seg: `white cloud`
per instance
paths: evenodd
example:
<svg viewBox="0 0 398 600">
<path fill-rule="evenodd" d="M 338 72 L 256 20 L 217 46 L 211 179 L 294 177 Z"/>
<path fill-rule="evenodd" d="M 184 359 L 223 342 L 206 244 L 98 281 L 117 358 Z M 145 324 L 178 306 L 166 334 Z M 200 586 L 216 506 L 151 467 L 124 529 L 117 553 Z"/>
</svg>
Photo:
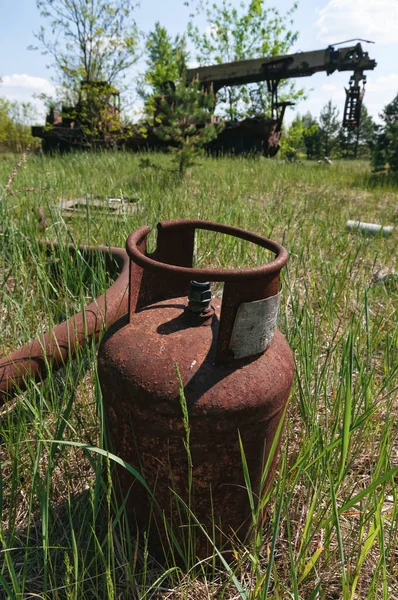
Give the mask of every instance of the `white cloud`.
<svg viewBox="0 0 398 600">
<path fill-rule="evenodd" d="M 391 93 L 393 95 L 398 93 L 398 74 L 393 73 L 384 76 L 372 77 L 366 85 L 366 90 L 370 92 L 384 93 L 385 92 Z"/>
<path fill-rule="evenodd" d="M 33 97 L 43 93 L 49 96 L 54 96 L 56 91 L 54 85 L 46 79 L 41 77 L 36 77 L 25 74 L 14 74 L 9 76 L 7 75 L 2 77 L 0 83 L 0 96 L 4 97 L 10 100 L 21 102 L 30 102 L 36 110 L 36 116 L 38 120 L 42 120 L 46 112 L 42 101 Z"/>
<path fill-rule="evenodd" d="M 321 84 L 321 89 L 326 92 L 335 93 L 337 89 L 339 89 L 337 85 L 332 83 Z"/>
<path fill-rule="evenodd" d="M 398 74 L 394 73 L 376 77 L 373 73 L 368 75 L 368 81 L 365 87 L 365 94 L 364 101 L 368 109 L 372 111 L 371 107 L 375 106 L 375 113 L 379 113 L 387 102 L 386 99 L 393 98 L 398 92 Z M 343 105 L 346 96 L 344 88 L 348 88 L 348 81 L 344 81 L 338 84 L 329 82 L 321 84 L 317 90 L 317 95 L 325 98 L 329 97 L 335 103 Z M 340 75 L 339 79 L 343 79 Z"/>
<path fill-rule="evenodd" d="M 323 97 L 329 97 L 335 103 L 339 103 L 343 104 L 345 100 L 346 95 L 344 90 L 344 86 L 339 86 L 335 84 L 328 83 L 320 86 L 321 93 L 324 92 Z M 345 86 L 348 87 L 348 84 Z"/>
<path fill-rule="evenodd" d="M 318 39 L 324 42 L 333 44 L 349 38 L 357 37 L 369 39 L 379 44 L 398 44 L 398 0 L 329 0 L 324 8 L 319 11 L 319 15 L 316 25 L 318 32 Z"/>
<path fill-rule="evenodd" d="M 55 88 L 53 84 L 45 78 L 32 76 L 25 74 L 14 74 L 10 76 L 3 76 L 0 86 L 0 91 L 3 96 L 20 101 L 26 101 L 30 99 L 33 94 L 37 94 L 44 93 L 52 96 L 55 92 Z"/>
</svg>

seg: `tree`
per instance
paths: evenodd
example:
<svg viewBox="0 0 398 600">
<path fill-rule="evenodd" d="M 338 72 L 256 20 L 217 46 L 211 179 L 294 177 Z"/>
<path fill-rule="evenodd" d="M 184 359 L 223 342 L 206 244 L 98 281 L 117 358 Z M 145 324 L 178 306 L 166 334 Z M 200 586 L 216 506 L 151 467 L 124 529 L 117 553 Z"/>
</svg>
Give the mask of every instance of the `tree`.
<svg viewBox="0 0 398 600">
<path fill-rule="evenodd" d="M 314 159 L 319 157 L 321 153 L 321 134 L 318 122 L 311 114 L 312 113 L 308 112 L 302 117 L 304 129 L 304 144 L 306 149 L 307 159 Z"/>
<path fill-rule="evenodd" d="M 320 132 L 318 124 L 315 118 L 308 112 L 302 116 L 298 115 L 296 116 L 286 134 L 281 137 L 281 153 L 289 160 L 293 160 L 307 155 L 307 159 L 319 158 L 320 154 Z"/>
<path fill-rule="evenodd" d="M 152 88 L 153 93 L 162 93 L 164 86 L 167 82 L 175 82 L 184 75 L 188 58 L 185 36 L 179 36 L 178 34 L 173 42 L 165 27 L 163 27 L 157 21 L 154 31 L 149 34 L 146 44 L 146 48 L 148 52 L 147 62 L 148 68 L 145 75 L 146 81 Z"/>
<path fill-rule="evenodd" d="M 35 35 L 40 44 L 37 48 L 51 57 L 52 62 L 49 66 L 54 69 L 56 81 L 62 85 L 63 96 L 71 96 L 75 100 L 81 81 L 92 82 L 104 81 L 109 84 L 118 85 L 129 67 L 137 61 L 138 30 L 133 17 L 134 7 L 131 0 L 35 0 L 41 15 L 48 23 L 48 30 L 43 25 Z"/>
<path fill-rule="evenodd" d="M 302 119 L 298 114 L 291 124 L 286 134 L 281 137 L 281 154 L 289 160 L 294 160 L 298 158 L 305 152 L 304 137 L 304 127 Z"/>
<path fill-rule="evenodd" d="M 398 172 L 398 93 L 393 101 L 386 106 L 380 116 L 385 123 L 378 127 L 375 145 L 372 158 L 373 165 L 375 170 L 382 170 L 387 164 L 391 171 Z"/>
<path fill-rule="evenodd" d="M 333 105 L 331 100 L 323 107 L 323 108 L 320 114 L 319 121 L 320 132 L 321 150 L 324 156 L 331 156 L 333 149 L 338 145 L 338 134 L 340 126 L 338 117 L 339 113 L 337 107 Z"/>
<path fill-rule="evenodd" d="M 161 26 L 159 22 L 156 22 L 154 31 L 147 36 L 146 47 L 148 54 L 146 62 L 148 67 L 144 77 L 143 83 L 140 87 L 140 94 L 145 102 L 145 110 L 148 115 L 153 116 L 156 110 L 157 97 L 165 93 L 169 84 L 171 83 L 175 84 L 178 80 L 183 78 L 185 73 L 188 56 L 185 36 L 177 36 L 173 41 L 166 28 Z"/>
<path fill-rule="evenodd" d="M 220 130 L 221 126 L 213 122 L 211 115 L 214 109 L 215 98 L 213 92 L 203 92 L 198 81 L 194 81 L 188 86 L 183 79 L 177 82 L 173 95 L 164 96 L 160 102 L 158 116 L 161 123 L 155 131 L 159 138 L 169 143 L 168 150 L 174 154 L 174 160 L 178 167 L 179 174 L 183 176 L 187 168 L 194 164 L 194 160 L 201 152 L 205 144 L 215 138 Z"/>
<path fill-rule="evenodd" d="M 345 158 L 353 158 L 355 159 L 359 157 L 366 158 L 370 158 L 374 142 L 375 128 L 375 124 L 372 117 L 368 112 L 365 105 L 363 103 L 361 107 L 360 123 L 359 127 L 352 129 L 346 129 L 341 127 L 339 134 L 339 142 L 342 155 Z"/>
<path fill-rule="evenodd" d="M 188 35 L 196 47 L 196 58 L 200 65 L 205 65 L 229 62 L 263 56 L 274 56 L 286 54 L 298 37 L 298 33 L 290 29 L 293 23 L 292 16 L 298 4 L 293 5 L 292 9 L 282 16 L 276 8 L 266 8 L 263 0 L 243 0 L 237 9 L 230 0 L 222 0 L 219 5 L 210 0 L 192 0 L 193 12 L 188 27 Z M 270 107 L 266 82 L 252 85 L 226 87 L 219 91 L 218 98 L 223 115 L 232 120 L 249 116 L 269 115 Z M 303 90 L 295 90 L 294 83 L 280 82 L 280 100 L 295 100 L 303 96 Z M 203 13 L 207 21 L 207 28 L 204 34 L 195 23 L 195 16 Z"/>
<path fill-rule="evenodd" d="M 28 123 L 33 118 L 34 110 L 30 103 L 20 103 L 0 97 L 0 150 L 20 153 L 25 150 L 27 146 L 33 144 L 37 146 L 37 140 L 31 136 L 31 129 Z"/>
</svg>

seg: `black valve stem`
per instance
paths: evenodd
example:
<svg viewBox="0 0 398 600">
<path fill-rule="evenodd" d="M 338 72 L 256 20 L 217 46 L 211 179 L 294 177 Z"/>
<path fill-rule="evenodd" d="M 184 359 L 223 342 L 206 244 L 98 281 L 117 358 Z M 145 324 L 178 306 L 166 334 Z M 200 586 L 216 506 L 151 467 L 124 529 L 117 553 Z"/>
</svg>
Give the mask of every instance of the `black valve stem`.
<svg viewBox="0 0 398 600">
<path fill-rule="evenodd" d="M 188 306 L 189 310 L 195 313 L 202 313 L 208 310 L 212 299 L 210 282 L 204 282 L 190 281 L 190 289 L 188 299 Z"/>
</svg>

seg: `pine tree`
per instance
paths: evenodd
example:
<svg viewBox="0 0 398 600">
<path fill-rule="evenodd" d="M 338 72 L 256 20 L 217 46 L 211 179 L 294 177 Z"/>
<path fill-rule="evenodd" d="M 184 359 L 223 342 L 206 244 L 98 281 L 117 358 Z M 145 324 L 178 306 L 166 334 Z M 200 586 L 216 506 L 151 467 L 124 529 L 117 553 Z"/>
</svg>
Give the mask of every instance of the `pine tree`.
<svg viewBox="0 0 398 600">
<path fill-rule="evenodd" d="M 373 166 L 375 170 L 382 170 L 387 164 L 391 171 L 398 172 L 398 93 L 392 102 L 386 105 L 381 115 L 380 115 L 384 122 L 384 125 L 378 127 L 378 131 L 376 135 L 376 141 L 373 153 L 372 160 Z"/>
<path fill-rule="evenodd" d="M 172 95 L 165 95 L 159 104 L 158 113 L 158 118 L 161 122 L 160 126 L 156 128 L 155 133 L 161 139 L 169 143 L 169 150 L 173 153 L 180 175 L 184 175 L 188 167 L 194 164 L 194 160 L 201 152 L 205 144 L 215 138 L 219 133 L 221 126 L 213 122 L 212 115 L 215 103 L 215 98 L 212 92 L 201 91 L 199 82 L 195 81 L 187 86 L 184 80 L 179 80 Z"/>
<path fill-rule="evenodd" d="M 338 118 L 339 112 L 336 106 L 333 105 L 331 100 L 323 107 L 319 119 L 321 139 L 321 150 L 324 156 L 331 156 L 333 149 L 338 145 L 338 134 L 340 125 Z"/>
<path fill-rule="evenodd" d="M 318 122 L 311 114 L 310 112 L 307 112 L 302 118 L 304 129 L 304 144 L 306 149 L 307 159 L 312 159 L 319 158 L 321 154 L 321 134 Z"/>
<path fill-rule="evenodd" d="M 146 46 L 148 54 L 146 63 L 148 68 L 145 73 L 143 85 L 140 86 L 140 94 L 145 103 L 145 111 L 148 116 L 156 116 L 157 104 L 159 96 L 169 92 L 173 88 L 176 81 L 184 76 L 188 59 L 188 54 L 186 48 L 186 41 L 184 36 L 177 36 L 173 41 L 166 28 L 162 26 L 157 21 L 154 31 L 149 34 L 147 39 Z"/>
</svg>

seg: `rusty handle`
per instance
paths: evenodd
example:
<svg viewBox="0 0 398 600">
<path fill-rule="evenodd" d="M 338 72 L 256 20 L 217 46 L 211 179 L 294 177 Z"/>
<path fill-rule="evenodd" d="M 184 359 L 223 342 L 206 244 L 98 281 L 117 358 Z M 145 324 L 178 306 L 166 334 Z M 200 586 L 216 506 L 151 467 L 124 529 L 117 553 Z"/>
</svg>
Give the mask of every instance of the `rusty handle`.
<svg viewBox="0 0 398 600">
<path fill-rule="evenodd" d="M 130 259 L 129 313 L 130 317 L 138 310 L 150 303 L 160 300 L 187 295 L 190 281 L 217 281 L 224 282 L 219 332 L 217 344 L 217 362 L 224 363 L 232 358 L 228 349 L 238 307 L 241 303 L 259 300 L 275 295 L 278 291 L 280 271 L 288 259 L 288 253 L 281 245 L 260 235 L 235 227 L 202 220 L 161 221 L 158 225 L 157 249 L 150 256 L 146 251 L 146 241 L 150 228 L 144 225 L 131 233 L 126 244 L 126 249 Z M 265 248 L 275 253 L 275 259 L 265 264 L 252 268 L 230 269 L 192 269 L 195 229 L 208 230 L 237 237 Z"/>
</svg>

